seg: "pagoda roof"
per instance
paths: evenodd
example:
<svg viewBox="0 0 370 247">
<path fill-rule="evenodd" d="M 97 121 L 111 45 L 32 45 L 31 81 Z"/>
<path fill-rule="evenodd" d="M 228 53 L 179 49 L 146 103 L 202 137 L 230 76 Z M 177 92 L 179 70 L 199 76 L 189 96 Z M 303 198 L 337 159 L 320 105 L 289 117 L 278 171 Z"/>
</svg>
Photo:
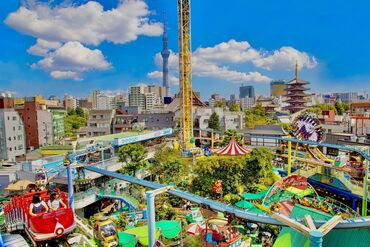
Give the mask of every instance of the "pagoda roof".
<svg viewBox="0 0 370 247">
<path fill-rule="evenodd" d="M 294 79 L 290 81 L 286 84 L 289 86 L 290 85 L 306 85 L 311 83 L 309 82 L 307 82 L 299 79 L 297 80 L 298 79 Z"/>
<path fill-rule="evenodd" d="M 290 86 L 286 88 L 286 91 L 303 91 L 310 90 L 310 88 L 308 88 L 300 86 Z"/>
<path fill-rule="evenodd" d="M 308 101 L 304 99 L 290 99 L 284 102 L 289 103 L 305 103 Z"/>
<path fill-rule="evenodd" d="M 283 96 L 290 97 L 307 97 L 311 95 L 303 93 L 296 94 L 290 93 Z"/>
<path fill-rule="evenodd" d="M 287 106 L 284 108 L 289 109 L 304 109 L 308 107 L 304 106 L 299 106 L 289 105 L 291 106 Z"/>
</svg>

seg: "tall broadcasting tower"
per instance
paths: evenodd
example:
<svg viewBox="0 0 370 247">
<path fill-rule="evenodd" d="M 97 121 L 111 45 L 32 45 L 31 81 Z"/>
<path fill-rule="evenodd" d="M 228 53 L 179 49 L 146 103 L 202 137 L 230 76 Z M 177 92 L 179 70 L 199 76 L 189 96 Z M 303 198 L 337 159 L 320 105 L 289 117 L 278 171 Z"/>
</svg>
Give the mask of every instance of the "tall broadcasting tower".
<svg viewBox="0 0 370 247">
<path fill-rule="evenodd" d="M 164 28 L 162 40 L 163 42 L 163 51 L 162 49 L 161 54 L 163 61 L 163 72 L 162 77 L 163 75 L 163 87 L 167 88 L 166 89 L 166 96 L 169 96 L 169 90 L 168 71 L 168 60 L 170 53 L 170 52 L 168 49 L 168 39 L 166 29 L 166 20 L 164 17 Z"/>
</svg>

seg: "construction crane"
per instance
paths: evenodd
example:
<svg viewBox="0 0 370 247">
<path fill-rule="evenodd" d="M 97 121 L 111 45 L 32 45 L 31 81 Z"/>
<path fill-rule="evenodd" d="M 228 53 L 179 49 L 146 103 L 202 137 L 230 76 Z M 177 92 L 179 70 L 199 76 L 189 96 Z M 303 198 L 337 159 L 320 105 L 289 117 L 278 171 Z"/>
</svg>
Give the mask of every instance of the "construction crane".
<svg viewBox="0 0 370 247">
<path fill-rule="evenodd" d="M 180 108 L 182 112 L 181 126 L 181 136 L 182 144 L 184 148 L 188 148 L 191 146 L 190 139 L 193 135 L 192 101 L 193 97 L 192 84 L 192 64 L 191 31 L 190 4 L 190 0 L 178 0 L 178 27 L 179 61 L 179 73 L 180 95 Z"/>
</svg>

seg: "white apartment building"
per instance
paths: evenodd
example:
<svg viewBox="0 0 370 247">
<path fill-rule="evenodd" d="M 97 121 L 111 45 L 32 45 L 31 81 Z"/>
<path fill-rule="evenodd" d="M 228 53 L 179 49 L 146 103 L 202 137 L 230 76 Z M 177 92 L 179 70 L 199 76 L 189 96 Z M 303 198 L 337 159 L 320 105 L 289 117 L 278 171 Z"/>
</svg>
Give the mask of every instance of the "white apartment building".
<svg viewBox="0 0 370 247">
<path fill-rule="evenodd" d="M 10 109 L 0 109 L 0 160 L 5 160 L 15 162 L 17 157 L 22 155 L 26 153 L 25 137 L 25 133 L 24 126 L 23 122 L 17 111 Z"/>
</svg>

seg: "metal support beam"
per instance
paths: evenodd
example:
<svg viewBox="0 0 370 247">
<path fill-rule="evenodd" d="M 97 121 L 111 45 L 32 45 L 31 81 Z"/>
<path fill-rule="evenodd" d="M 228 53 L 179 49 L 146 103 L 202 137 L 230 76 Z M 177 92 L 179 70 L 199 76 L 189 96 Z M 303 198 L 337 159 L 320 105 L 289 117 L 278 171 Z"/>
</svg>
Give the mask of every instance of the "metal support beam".
<svg viewBox="0 0 370 247">
<path fill-rule="evenodd" d="M 286 165 L 288 165 L 287 169 L 288 175 L 289 176 L 291 175 L 291 171 L 292 155 L 292 143 L 289 139 L 288 144 L 288 162 L 287 160 L 288 164 Z"/>
<path fill-rule="evenodd" d="M 368 198 L 368 186 L 369 180 L 368 182 L 369 170 L 369 161 L 365 159 L 363 163 L 365 168 L 365 172 L 363 184 L 363 190 L 362 207 L 362 216 L 367 216 L 367 212 Z"/>
<path fill-rule="evenodd" d="M 173 186 L 168 186 L 160 188 L 159 188 L 155 190 L 146 192 L 147 204 L 148 225 L 148 229 L 149 247 L 155 247 L 156 245 L 156 237 L 155 216 L 155 196 L 160 194 L 163 193 L 167 192 L 173 188 Z"/>
<path fill-rule="evenodd" d="M 73 180 L 73 170 L 71 166 L 69 165 L 67 165 L 67 171 L 68 189 L 68 197 L 69 207 L 73 209 L 74 212 L 74 197 Z"/>
<path fill-rule="evenodd" d="M 214 149 L 214 133 L 212 130 L 211 135 L 211 149 Z"/>
</svg>

